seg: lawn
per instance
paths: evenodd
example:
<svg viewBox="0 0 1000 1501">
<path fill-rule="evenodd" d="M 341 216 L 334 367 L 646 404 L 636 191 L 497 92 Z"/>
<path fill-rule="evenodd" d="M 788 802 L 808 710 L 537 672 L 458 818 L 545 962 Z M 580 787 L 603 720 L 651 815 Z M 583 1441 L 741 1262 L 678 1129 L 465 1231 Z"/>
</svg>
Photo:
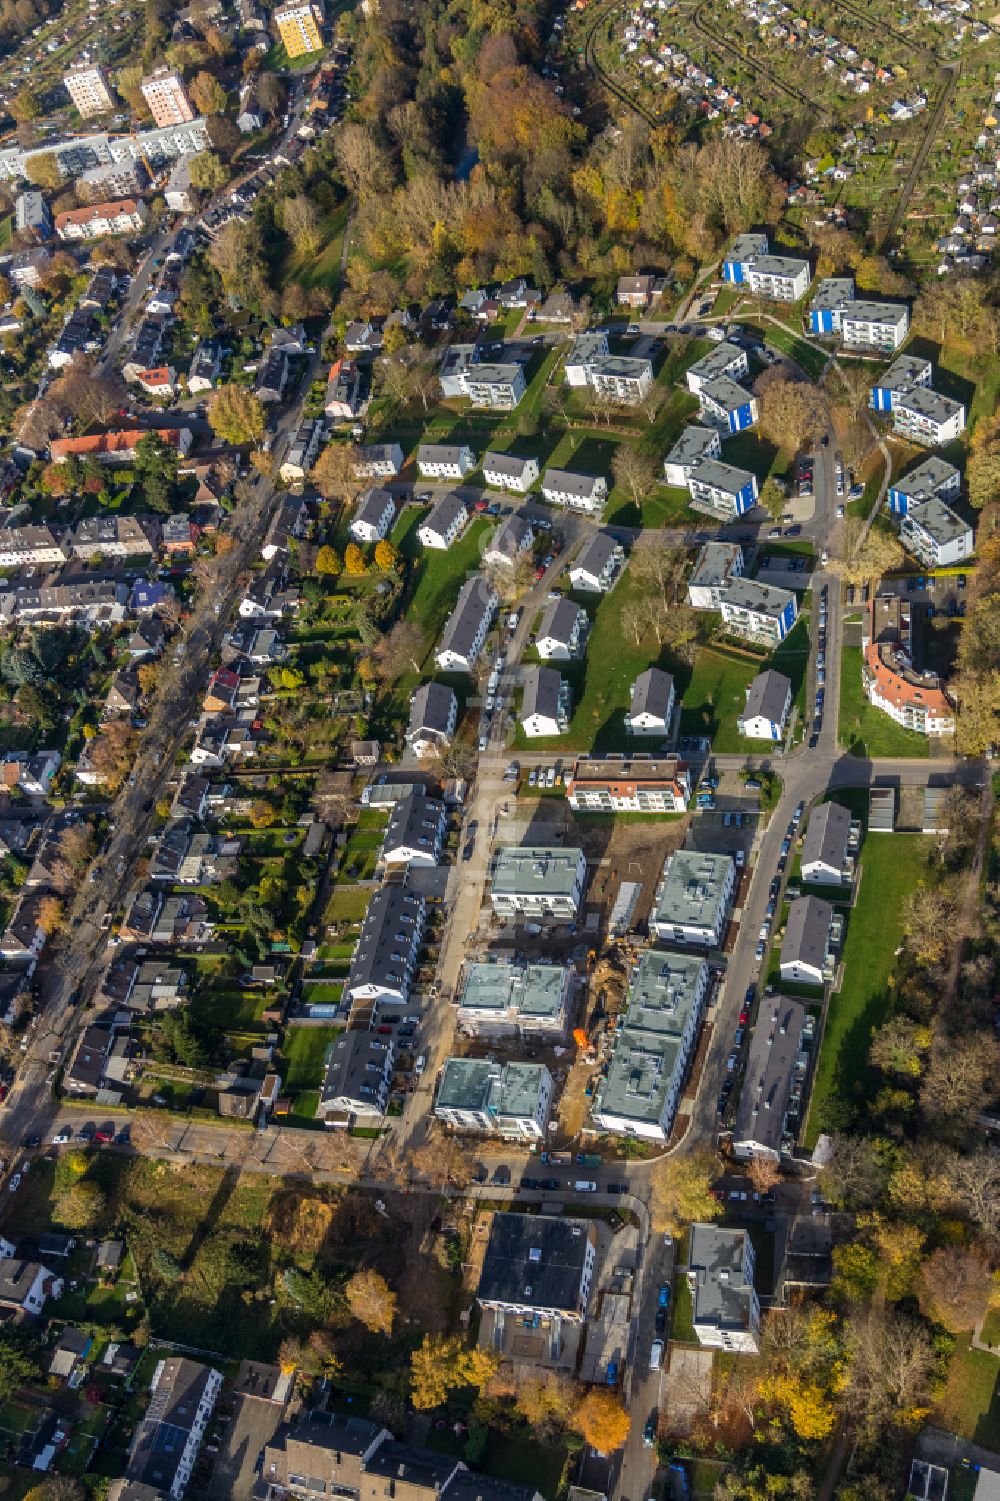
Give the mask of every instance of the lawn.
<svg viewBox="0 0 1000 1501">
<path fill-rule="evenodd" d="M 307 1090 L 317 1090 L 322 1081 L 325 1053 L 342 1031 L 340 1027 L 331 1025 L 311 1026 L 298 1025 L 289 1028 L 282 1048 L 286 1066 L 285 1088 L 291 1093 Z"/>
<path fill-rule="evenodd" d="M 494 523 L 490 518 L 477 518 L 448 550 L 422 549 L 416 534 L 420 517 L 414 512 L 414 523 L 402 541 L 401 552 L 412 562 L 411 593 L 406 608 L 406 617 L 419 623 L 425 633 L 424 665 L 435 647 L 442 629 L 468 573 L 478 569 L 483 545 Z M 401 690 L 407 694 L 417 683 L 418 675 L 410 673 Z"/>
<path fill-rule="evenodd" d="M 671 1338 L 684 1343 L 694 1343 L 696 1339 L 693 1321 L 693 1302 L 686 1274 L 680 1272 L 675 1274 L 673 1288 L 673 1311 L 671 1327 Z"/>
<path fill-rule="evenodd" d="M 767 344 L 782 351 L 798 364 L 812 380 L 818 380 L 825 369 L 829 359 L 827 352 L 811 345 L 783 326 L 770 321 L 753 318 L 745 320 L 757 324 L 764 333 Z"/>
<path fill-rule="evenodd" d="M 955 1350 L 950 1364 L 947 1383 L 932 1418 L 933 1422 L 995 1451 L 1000 1449 L 1000 1361 L 995 1356 L 972 1348 L 968 1335 L 956 1338 Z"/>
<path fill-rule="evenodd" d="M 865 694 L 862 683 L 862 651 L 860 647 L 844 646 L 842 650 L 839 738 L 851 754 L 865 758 L 926 758 L 929 754 L 929 737 L 903 728 L 870 703 Z"/>
<path fill-rule="evenodd" d="M 338 882 L 331 893 L 324 916 L 323 921 L 328 924 L 343 922 L 353 923 L 362 921 L 371 899 L 372 891 L 368 888 Z"/>
<path fill-rule="evenodd" d="M 792 684 L 793 701 L 801 722 L 806 712 L 805 694 L 807 670 L 810 652 L 808 617 L 800 615 L 792 630 L 779 645 L 768 660 L 766 666 L 787 676 Z"/>
<path fill-rule="evenodd" d="M 684 689 L 680 729 L 682 735 L 711 736 L 716 753 L 753 749 L 753 744 L 738 735 L 737 719 L 745 704 L 746 689 L 752 679 L 764 667 L 762 662 L 729 654 L 714 647 L 703 647 L 697 653 L 690 679 Z"/>
<path fill-rule="evenodd" d="M 842 1122 L 864 1107 L 872 1083 L 867 1063 L 871 1032 L 890 1016 L 893 1003 L 889 984 L 902 931 L 902 906 L 909 893 L 916 887 L 924 870 L 928 840 L 920 834 L 878 835 L 866 840 L 862 848 L 860 889 L 850 918 L 843 956 L 844 987 L 831 997 L 812 1092 L 805 1139 L 808 1150 L 814 1148 L 820 1132 Z"/>
<path fill-rule="evenodd" d="M 190 1008 L 194 1020 L 227 1031 L 242 1031 L 253 1030 L 261 1027 L 261 1014 L 264 1008 L 272 1003 L 272 998 L 264 991 L 248 991 L 204 987 L 192 997 Z"/>
<path fill-rule="evenodd" d="M 321 241 L 320 249 L 314 255 L 291 254 L 286 261 L 281 275 L 284 283 L 297 283 L 306 288 L 321 286 L 327 288 L 335 302 L 339 293 L 341 260 L 349 207 L 345 202 L 323 217 L 320 225 Z"/>
<path fill-rule="evenodd" d="M 660 660 L 654 638 L 646 638 L 638 645 L 622 628 L 622 615 L 640 592 L 627 567 L 617 586 L 600 600 L 586 647 L 585 662 L 569 664 L 553 663 L 573 685 L 573 715 L 567 735 L 527 741 L 519 728 L 517 743 L 522 748 L 540 751 L 616 751 L 651 748 L 648 744 L 639 745 L 625 733 L 624 714 L 631 700 L 631 686 L 637 676 L 651 664 L 670 665 Z"/>
</svg>

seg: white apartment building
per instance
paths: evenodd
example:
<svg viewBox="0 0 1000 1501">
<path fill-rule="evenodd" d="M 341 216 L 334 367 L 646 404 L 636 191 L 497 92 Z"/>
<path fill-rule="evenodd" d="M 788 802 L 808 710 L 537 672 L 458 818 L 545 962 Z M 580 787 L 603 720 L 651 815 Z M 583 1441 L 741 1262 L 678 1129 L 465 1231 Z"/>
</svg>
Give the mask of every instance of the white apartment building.
<svg viewBox="0 0 1000 1501">
<path fill-rule="evenodd" d="M 85 118 L 104 113 L 114 108 L 114 100 L 104 70 L 98 64 L 84 64 L 73 67 L 64 77 L 63 82 L 78 113 Z"/>
<path fill-rule="evenodd" d="M 158 129 L 186 123 L 195 119 L 196 112 L 185 87 L 183 79 L 177 70 L 164 66 L 141 80 L 140 87 Z"/>
</svg>

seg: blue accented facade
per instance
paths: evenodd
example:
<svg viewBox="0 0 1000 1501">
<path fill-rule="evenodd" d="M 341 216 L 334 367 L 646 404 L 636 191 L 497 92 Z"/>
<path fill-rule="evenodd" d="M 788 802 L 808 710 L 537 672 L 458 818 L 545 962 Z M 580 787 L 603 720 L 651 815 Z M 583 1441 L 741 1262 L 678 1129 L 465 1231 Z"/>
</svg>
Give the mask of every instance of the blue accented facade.
<svg viewBox="0 0 1000 1501">
<path fill-rule="evenodd" d="M 792 595 L 781 614 L 779 624 L 779 640 L 783 640 L 791 629 L 795 622 L 797 611 L 796 600 Z"/>
<path fill-rule="evenodd" d="M 908 515 L 909 498 L 906 492 L 891 485 L 888 492 L 888 507 L 891 513 L 901 516 Z"/>
<path fill-rule="evenodd" d="M 727 260 L 723 266 L 724 279 L 728 282 L 735 284 L 744 284 L 746 280 L 746 268 L 743 262 Z"/>
<path fill-rule="evenodd" d="M 891 387 L 875 386 L 872 389 L 872 406 L 875 411 L 886 412 L 892 412 L 892 398 L 893 394 Z"/>
<path fill-rule="evenodd" d="M 731 433 L 738 433 L 752 426 L 754 421 L 752 407 L 749 402 L 730 412 L 729 417 L 729 428 Z"/>
<path fill-rule="evenodd" d="M 755 479 L 751 480 L 741 488 L 736 497 L 736 509 L 737 515 L 741 515 L 755 507 L 757 500 Z"/>
<path fill-rule="evenodd" d="M 816 335 L 828 335 L 834 332 L 833 317 L 833 309 L 813 309 L 810 315 L 811 331 Z"/>
</svg>

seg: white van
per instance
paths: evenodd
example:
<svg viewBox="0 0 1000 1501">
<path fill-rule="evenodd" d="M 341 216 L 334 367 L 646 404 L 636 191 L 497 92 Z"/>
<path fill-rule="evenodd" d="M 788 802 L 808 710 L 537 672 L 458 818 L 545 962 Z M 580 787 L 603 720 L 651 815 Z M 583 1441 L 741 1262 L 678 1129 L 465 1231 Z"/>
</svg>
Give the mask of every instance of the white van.
<svg viewBox="0 0 1000 1501">
<path fill-rule="evenodd" d="M 574 1190 L 579 1193 L 597 1192 L 597 1182 L 590 1180 L 577 1180 L 574 1184 Z"/>
<path fill-rule="evenodd" d="M 657 1339 L 651 1344 L 649 1367 L 651 1371 L 659 1370 L 661 1366 L 664 1346 L 662 1339 Z"/>
</svg>

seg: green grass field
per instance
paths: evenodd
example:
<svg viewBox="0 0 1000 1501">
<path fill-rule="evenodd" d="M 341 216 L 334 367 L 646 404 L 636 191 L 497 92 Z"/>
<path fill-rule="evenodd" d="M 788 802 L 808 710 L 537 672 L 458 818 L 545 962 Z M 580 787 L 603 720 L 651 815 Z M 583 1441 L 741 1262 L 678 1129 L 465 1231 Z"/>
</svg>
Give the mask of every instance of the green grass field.
<svg viewBox="0 0 1000 1501">
<path fill-rule="evenodd" d="M 947 1382 L 931 1421 L 995 1451 L 1000 1449 L 1000 1359 L 986 1352 L 973 1349 L 967 1336 L 959 1336 L 950 1365 Z"/>
<path fill-rule="evenodd" d="M 307 256 L 294 253 L 288 257 L 282 270 L 283 283 L 297 283 L 306 288 L 321 286 L 327 288 L 335 301 L 339 293 L 341 256 L 348 217 L 348 206 L 346 201 L 324 217 L 320 226 L 322 243 L 316 254 Z"/>
<path fill-rule="evenodd" d="M 893 1002 L 888 984 L 902 932 L 902 903 L 918 883 L 924 870 L 928 840 L 920 834 L 874 835 L 864 843 L 861 859 L 862 872 L 858 898 L 850 916 L 843 957 L 844 987 L 831 997 L 821 1049 L 815 1073 L 805 1138 L 807 1149 L 813 1148 L 820 1133 L 844 1114 L 863 1105 L 871 1085 L 867 1061 L 872 1029 L 882 1024 L 891 1013 Z"/>
<path fill-rule="evenodd" d="M 412 563 L 412 592 L 407 609 L 407 618 L 419 623 L 425 633 L 425 666 L 437 642 L 446 619 L 469 572 L 478 569 L 483 544 L 494 524 L 491 518 L 476 518 L 460 539 L 444 552 L 422 548 L 415 533 L 424 513 L 410 507 L 413 519 L 400 544 L 402 552 Z M 419 674 L 409 673 L 400 689 L 407 694 L 416 684 Z"/>
<path fill-rule="evenodd" d="M 747 687 L 752 679 L 763 667 L 762 663 L 730 655 L 713 647 L 703 647 L 697 652 L 690 678 L 683 691 L 680 731 L 682 735 L 710 736 L 717 752 L 738 752 L 752 748 L 753 744 L 738 735 L 737 720 L 744 707 Z"/>
<path fill-rule="evenodd" d="M 851 754 L 864 758 L 925 758 L 930 754 L 928 737 L 899 726 L 889 716 L 873 706 L 866 697 L 862 683 L 862 652 L 860 647 L 846 647 L 842 649 L 840 695 L 839 738 Z"/>
<path fill-rule="evenodd" d="M 361 922 L 371 900 L 371 891 L 367 888 L 338 882 L 331 893 L 323 919 L 325 923 L 348 922 Z"/>
<path fill-rule="evenodd" d="M 675 671 L 657 650 L 655 639 L 647 636 L 638 644 L 622 630 L 622 617 L 630 602 L 637 598 L 640 590 L 627 569 L 615 588 L 601 599 L 587 643 L 584 662 L 554 665 L 573 683 L 573 712 L 569 732 L 564 736 L 527 740 L 518 729 L 517 745 L 539 751 L 620 751 L 636 747 L 636 741 L 625 733 L 624 714 L 630 702 L 632 682 L 649 665 L 660 665 Z"/>
<path fill-rule="evenodd" d="M 331 1026 L 295 1026 L 288 1029 L 283 1047 L 287 1070 L 285 1085 L 290 1093 L 317 1089 L 322 1081 L 324 1058 L 327 1048 L 334 1042 L 341 1031 L 341 1027 Z"/>
<path fill-rule="evenodd" d="M 226 1030 L 242 1031 L 253 1030 L 261 1026 L 261 1014 L 264 1008 L 272 1003 L 272 997 L 265 990 L 247 991 L 236 989 L 215 989 L 203 988 L 192 998 L 190 1009 L 194 1018 L 208 1025 Z"/>
</svg>

